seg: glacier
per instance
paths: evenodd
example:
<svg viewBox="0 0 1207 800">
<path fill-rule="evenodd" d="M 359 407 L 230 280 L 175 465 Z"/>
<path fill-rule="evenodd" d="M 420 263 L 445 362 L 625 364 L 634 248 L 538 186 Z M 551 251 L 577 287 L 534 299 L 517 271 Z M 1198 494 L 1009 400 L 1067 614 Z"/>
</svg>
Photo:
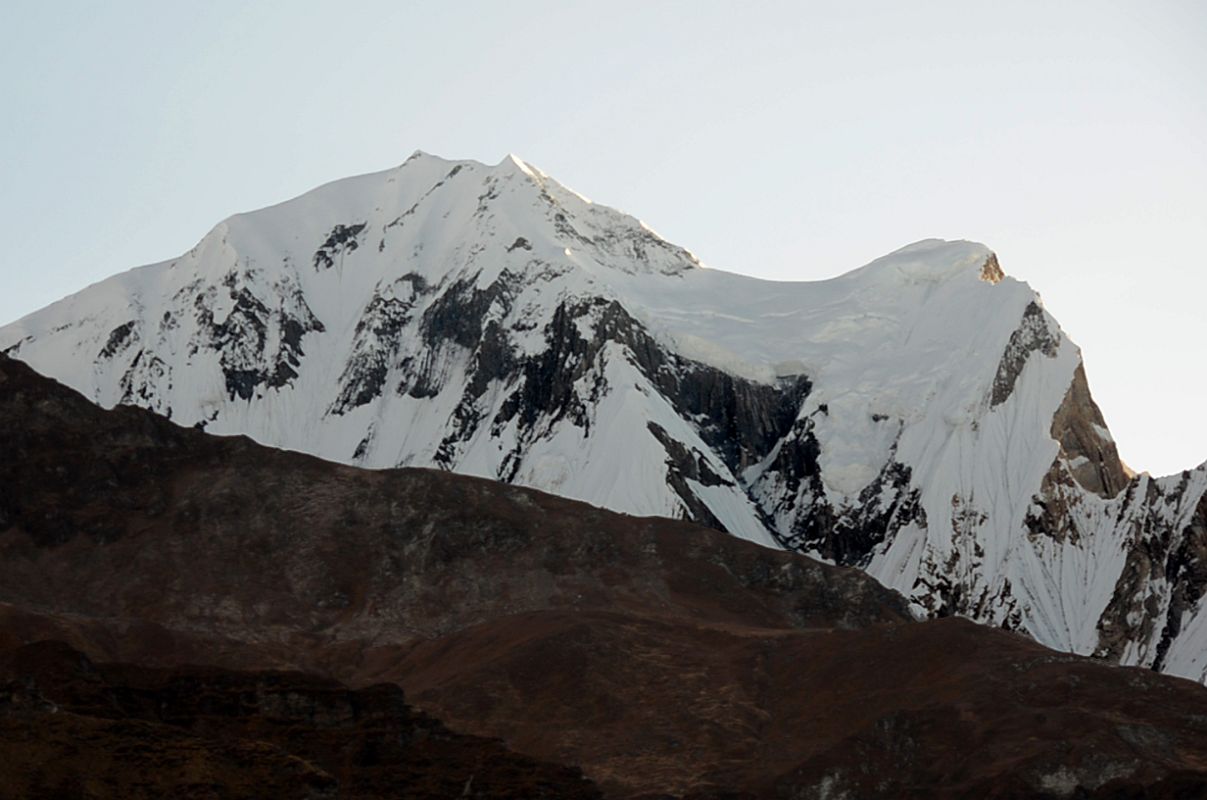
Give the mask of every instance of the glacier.
<svg viewBox="0 0 1207 800">
<path fill-rule="evenodd" d="M 713 269 L 632 217 L 591 201 L 513 155 L 494 166 L 416 153 L 397 168 L 329 183 L 288 202 L 226 219 L 181 257 L 119 274 L 0 329 L 0 348 L 107 407 L 124 403 L 147 407 L 179 423 L 369 468 L 426 466 L 517 483 L 632 514 L 690 518 L 754 541 L 864 570 L 907 597 L 918 615 L 956 614 L 1025 633 L 1052 647 L 1207 680 L 1207 564 L 1207 465 L 1165 479 L 1129 473 L 1090 394 L 1079 351 L 1028 285 L 1005 274 L 991 249 L 973 242 L 924 239 L 831 280 L 777 283 Z"/>
</svg>

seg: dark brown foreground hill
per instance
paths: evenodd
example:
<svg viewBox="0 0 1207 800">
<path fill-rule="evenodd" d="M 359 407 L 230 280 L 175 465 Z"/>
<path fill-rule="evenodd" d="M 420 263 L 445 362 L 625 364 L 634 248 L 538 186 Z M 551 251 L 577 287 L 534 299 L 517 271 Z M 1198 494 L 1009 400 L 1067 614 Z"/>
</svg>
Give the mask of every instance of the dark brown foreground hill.
<svg viewBox="0 0 1207 800">
<path fill-rule="evenodd" d="M 398 686 L 385 684 L 353 691 L 333 681 L 293 672 L 235 672 L 211 668 L 156 669 L 116 664 L 97 664 L 62 643 L 38 642 L 0 654 L 0 798 L 42 798 L 60 800 L 97 797 L 144 798 L 405 798 L 432 800 L 455 797 L 564 800 L 599 800 L 599 792 L 575 769 L 540 763 L 511 752 L 496 740 L 451 733 L 433 718 L 409 708 Z"/>
<path fill-rule="evenodd" d="M 482 480 L 423 470 L 364 471 L 258 446 L 246 439 L 208 437 L 131 407 L 106 412 L 12 360 L 0 360 L 0 646 L 56 638 L 94 659 L 162 668 L 200 662 L 237 670 L 304 670 L 361 687 L 397 681 L 414 704 L 464 733 L 501 737 L 508 748 L 547 762 L 577 765 L 611 797 L 698 795 L 791 798 L 935 797 L 1207 798 L 1207 690 L 1190 682 L 1051 652 L 1021 637 L 953 619 L 913 623 L 901 598 L 864 576 L 681 522 L 627 517 L 548 495 Z"/>
</svg>

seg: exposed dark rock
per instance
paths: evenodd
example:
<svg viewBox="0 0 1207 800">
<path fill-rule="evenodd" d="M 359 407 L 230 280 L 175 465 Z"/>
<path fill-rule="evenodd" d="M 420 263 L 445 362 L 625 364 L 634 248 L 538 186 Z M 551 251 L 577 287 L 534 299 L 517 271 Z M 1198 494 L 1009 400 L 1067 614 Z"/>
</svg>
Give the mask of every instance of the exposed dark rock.
<svg viewBox="0 0 1207 800">
<path fill-rule="evenodd" d="M 408 385 L 408 393 L 416 397 L 432 396 L 439 391 L 442 382 L 434 367 L 443 359 L 443 350 L 451 344 L 470 351 L 472 380 L 451 415 L 452 429 L 439 446 L 435 458 L 437 464 L 450 464 L 459 444 L 471 438 L 484 415 L 476 403 L 492 381 L 506 379 L 514 371 L 514 359 L 510 343 L 498 319 L 509 310 L 521 276 L 505 272 L 483 290 L 477 287 L 477 276 L 461 279 L 450 286 L 426 309 L 420 324 L 420 333 L 426 345 L 423 363 Z"/>
<path fill-rule="evenodd" d="M 387 379 L 396 360 L 403 330 L 410 321 L 416 297 L 427 290 L 426 282 L 418 274 L 407 274 L 395 282 L 395 291 L 406 285 L 405 296 L 376 294 L 367 305 L 364 313 L 357 323 L 352 353 L 339 379 L 340 390 L 329 411 L 335 414 L 344 414 L 381 396 Z"/>
<path fill-rule="evenodd" d="M 732 483 L 716 475 L 708 465 L 706 459 L 697 451 L 689 452 L 686 447 L 668 434 L 662 427 L 651 421 L 647 424 L 649 430 L 667 450 L 667 484 L 682 501 L 684 509 L 683 517 L 719 530 L 727 530 L 726 526 L 716 517 L 705 503 L 698 498 L 686 480 L 691 479 L 705 486 L 722 485 L 732 485 Z"/>
<path fill-rule="evenodd" d="M 991 406 L 996 406 L 1006 401 L 1012 393 L 1017 379 L 1031 354 L 1037 351 L 1050 358 L 1055 358 L 1060 341 L 1059 334 L 1050 328 L 1045 311 L 1033 300 L 1026 308 L 1019 326 L 1013 333 L 1000 361 L 994 382 L 991 397 Z"/>
<path fill-rule="evenodd" d="M 898 530 L 914 520 L 925 528 L 926 516 L 920 500 L 920 491 L 910 485 L 911 470 L 894 459 L 895 445 L 885 466 L 872 482 L 861 490 L 858 500 L 849 507 L 835 508 L 829 500 L 823 481 L 819 461 L 821 449 L 814 433 L 814 421 L 806 416 L 796 420 L 790 432 L 783 440 L 768 472 L 783 484 L 779 503 L 766 511 L 772 515 L 783 515 L 805 504 L 808 512 L 796 514 L 791 530 L 778 532 L 778 537 L 785 546 L 796 551 L 816 553 L 837 563 L 849 566 L 866 566 L 874 552 Z M 816 413 L 824 413 L 820 405 Z"/>
<path fill-rule="evenodd" d="M 1158 642 L 1152 668 L 1157 671 L 1162 671 L 1169 647 L 1180 632 L 1184 616 L 1198 607 L 1207 593 L 1207 496 L 1200 501 L 1189 523 L 1177 538 L 1178 545 L 1171 549 L 1164 563 L 1164 574 L 1171 588 L 1171 597 L 1164 627 Z"/>
<path fill-rule="evenodd" d="M 1132 642 L 1150 642 L 1160 607 L 1146 589 L 1159 576 L 1164 561 L 1163 552 L 1168 546 L 1168 538 L 1161 536 L 1160 527 L 1151 516 L 1146 515 L 1135 522 L 1130 538 L 1134 543 L 1128 552 L 1110 601 L 1098 621 L 1098 645 L 1094 656 L 1117 661 Z M 1150 506 L 1160 499 L 1160 489 L 1152 482 L 1137 478 L 1125 489 L 1124 503 L 1142 502 Z M 1164 545 L 1159 541 L 1154 541 L 1154 535 L 1157 539 L 1166 538 Z"/>
<path fill-rule="evenodd" d="M 1079 363 L 1065 397 L 1053 418 L 1051 430 L 1052 437 L 1061 443 L 1061 455 L 1067 462 L 1072 476 L 1078 485 L 1105 498 L 1115 497 L 1126 485 L 1131 478 L 1119 457 L 1115 443 L 1106 433 L 1106 424 L 1098 406 L 1091 396 L 1083 365 Z"/>
<path fill-rule="evenodd" d="M 518 416 L 521 428 L 531 430 L 539 419 L 547 419 L 550 424 L 567 417 L 579 427 L 586 429 L 590 426 L 586 402 L 597 400 L 605 388 L 599 358 L 607 340 L 600 337 L 597 326 L 595 338 L 588 340 L 581 335 L 577 320 L 589 315 L 594 305 L 561 303 L 555 310 L 552 319 L 545 329 L 546 348 L 537 356 L 524 359 L 519 366 L 520 382 L 492 423 L 497 428 Z M 593 388 L 588 398 L 580 397 L 575 385 L 587 374 L 594 374 Z"/>
<path fill-rule="evenodd" d="M 1207 498 L 1202 498 L 1190 514 L 1187 524 L 1179 529 L 1161 518 L 1161 509 L 1177 508 L 1189 487 L 1190 473 L 1183 473 L 1181 481 L 1164 492 L 1147 475 L 1133 479 L 1124 492 L 1121 509 L 1140 502 L 1149 510 L 1135 517 L 1128 539 L 1130 547 L 1110 601 L 1099 620 L 1097 657 L 1116 660 L 1131 646 L 1138 644 L 1143 650 L 1151 647 L 1152 669 L 1163 669 L 1172 642 L 1180 633 L 1184 615 L 1202 602 L 1207 592 Z"/>
<path fill-rule="evenodd" d="M 491 423 L 496 431 L 518 417 L 522 448 L 539 420 L 549 425 L 565 418 L 587 431 L 591 423 L 589 411 L 608 388 L 603 371 L 606 347 L 617 345 L 683 416 L 707 421 L 697 429 L 701 438 L 721 455 L 733 475 L 762 459 L 790 428 L 800 406 L 811 387 L 806 377 L 787 378 L 777 387 L 739 378 L 707 365 L 667 353 L 618 302 L 600 299 L 563 303 L 558 306 L 545 330 L 546 347 L 536 356 L 516 360 L 511 350 L 492 342 L 492 336 L 502 334 L 501 329 L 484 329 L 477 354 L 475 378 L 466 397 L 476 400 L 491 379 L 515 388 Z M 722 525 L 684 482 L 687 472 L 669 476 L 675 491 L 683 500 L 692 520 L 715 526 Z M 464 401 L 454 417 L 466 425 L 451 440 L 464 439 L 480 419 Z M 518 462 L 518 454 L 505 463 L 499 477 L 510 481 Z M 714 475 L 704 479 L 731 482 L 730 478 Z M 584 319 L 593 335 L 583 335 Z M 662 430 L 664 447 L 670 434 Z"/>
<path fill-rule="evenodd" d="M 791 427 L 811 385 L 805 377 L 787 379 L 779 386 L 768 385 L 734 376 L 716 368 L 666 352 L 618 302 L 606 303 L 596 323 L 596 351 L 609 341 L 623 344 L 640 370 L 684 417 L 708 419 L 699 429 L 700 437 L 721 455 L 730 469 L 736 473 L 761 460 Z"/>
<path fill-rule="evenodd" d="M 472 351 L 478 347 L 486 328 L 488 315 L 496 304 L 500 316 L 508 310 L 520 276 L 505 273 L 484 289 L 477 288 L 477 276 L 460 279 L 441 292 L 438 298 L 425 310 L 420 325 L 420 334 L 429 351 L 438 351 L 450 342 Z M 486 362 L 482 366 L 496 371 L 502 368 Z"/>
<path fill-rule="evenodd" d="M 335 258 L 344 254 L 355 251 L 359 246 L 359 237 L 366 227 L 366 223 L 356 223 L 351 225 L 337 224 L 332 230 L 314 255 L 313 262 L 315 269 L 329 269 L 335 265 Z"/>
<path fill-rule="evenodd" d="M 505 783 L 420 783 L 431 795 L 568 796 L 587 788 L 575 772 L 512 757 L 496 742 L 470 744 L 410 711 L 388 680 L 406 685 L 408 702 L 468 734 L 504 737 L 508 747 L 550 762 L 579 764 L 609 797 L 808 797 L 839 789 L 851 797 L 1196 797 L 1207 790 L 1207 690 L 1189 682 L 1051 652 L 1020 636 L 953 619 L 914 623 L 903 599 L 856 570 L 832 567 L 683 522 L 629 517 L 518 487 L 428 470 L 361 471 L 233 438 L 209 437 L 129 406 L 105 411 L 15 362 L 0 361 L 0 649 L 49 638 L 66 641 L 96 661 L 136 661 L 156 669 L 112 667 L 70 655 L 0 663 L 0 792 L 78 794 L 86 775 L 103 776 L 117 796 L 182 796 L 181 775 L 201 775 L 206 787 L 230 786 L 226 795 L 387 797 L 410 776 L 449 777 L 468 752 L 479 776 L 498 774 Z M 976 525 L 976 503 L 956 497 L 967 525 Z M 280 671 L 303 668 L 362 688 Z M 178 667 L 205 659 L 239 672 Z M 1164 569 L 1197 570 L 1188 558 Z M 488 786 L 524 786 L 510 795 Z"/>
<path fill-rule="evenodd" d="M 917 521 L 920 527 L 925 527 L 926 517 L 920 502 L 919 490 L 910 488 L 910 468 L 898 462 L 890 460 L 873 481 L 861 491 L 858 500 L 848 508 L 834 509 L 824 498 L 824 493 L 816 493 L 812 512 L 800 518 L 800 523 L 794 527 L 788 540 L 791 547 L 808 552 L 814 552 L 841 565 L 866 567 L 877 550 L 883 546 L 896 531 L 913 521 Z M 891 498 L 886 505 L 879 502 L 885 495 Z"/>
<path fill-rule="evenodd" d="M 674 439 L 659 425 L 651 421 L 647 424 L 650 431 L 666 449 L 668 458 L 668 465 L 676 472 L 705 486 L 733 486 L 732 482 L 716 474 L 709 465 L 706 457 L 699 451 L 694 449 L 690 451 L 680 442 Z"/>
<path fill-rule="evenodd" d="M 1082 503 L 1082 494 L 1065 461 L 1058 459 L 1051 467 L 1041 483 L 1040 492 L 1032 498 L 1032 504 L 1024 518 L 1024 524 L 1027 528 L 1030 536 L 1051 538 L 1061 542 L 1067 541 L 1078 542 L 1082 535 L 1076 524 L 1077 516 L 1071 512 Z"/>
<path fill-rule="evenodd" d="M 996 284 L 1005 278 L 1005 274 L 1001 268 L 995 253 L 990 253 L 983 265 L 979 275 L 980 279 L 992 284 Z"/>
<path fill-rule="evenodd" d="M 322 323 L 315 317 L 296 286 L 286 285 L 274 287 L 279 294 L 274 296 L 280 305 L 272 310 L 246 286 L 240 286 L 238 274 L 232 271 L 224 282 L 233 305 L 221 322 L 214 321 L 214 296 L 206 293 L 196 295 L 194 304 L 203 345 L 217 350 L 229 398 L 251 399 L 260 386 L 279 389 L 295 379 L 304 353 L 301 344 L 305 333 L 324 330 Z M 275 327 L 276 347 L 269 349 L 269 325 Z"/>
<path fill-rule="evenodd" d="M 129 346 L 137 325 L 136 321 L 131 320 L 118 326 L 111 331 L 106 343 L 99 353 L 97 358 L 110 359 Z"/>
<path fill-rule="evenodd" d="M 158 798 L 163 797 L 226 798 L 281 797 L 310 798 L 600 798 L 598 790 L 575 769 L 548 764 L 513 753 L 496 740 L 453 733 L 435 719 L 408 706 L 398 686 L 385 684 L 353 691 L 331 680 L 295 672 L 238 672 L 208 668 L 151 669 L 121 664 L 95 664 L 82 654 L 59 642 L 40 642 L 0 653 L 0 797 Z"/>
<path fill-rule="evenodd" d="M 803 376 L 783 379 L 779 385 L 773 386 L 739 378 L 717 369 L 676 359 L 682 369 L 676 385 L 666 387 L 673 395 L 680 410 L 708 420 L 700 429 L 700 436 L 724 458 L 725 462 L 735 474 L 762 460 L 791 429 L 801 406 L 811 389 L 811 383 Z"/>
<path fill-rule="evenodd" d="M 550 397 L 568 398 L 574 384 L 598 358 L 606 343 L 622 344 L 637 367 L 684 416 L 708 419 L 698 432 L 703 440 L 719 452 L 734 473 L 762 459 L 790 428 L 802 401 L 811 388 L 805 377 L 792 379 L 777 387 L 743 379 L 704 364 L 667 353 L 618 302 L 598 300 L 593 303 L 560 307 L 546 336 L 554 355 L 543 362 L 543 368 L 528 376 L 528 382 L 557 385 L 548 390 Z M 585 341 L 571 322 L 591 311 L 594 339 Z M 535 408 L 543 411 L 549 404 L 536 401 Z"/>
<path fill-rule="evenodd" d="M 164 408 L 165 401 L 151 388 L 165 384 L 164 378 L 170 376 L 171 368 L 157 356 L 140 349 L 120 379 L 121 396 L 120 402 L 124 404 L 133 404 L 159 411 L 171 419 L 171 408 Z"/>
</svg>

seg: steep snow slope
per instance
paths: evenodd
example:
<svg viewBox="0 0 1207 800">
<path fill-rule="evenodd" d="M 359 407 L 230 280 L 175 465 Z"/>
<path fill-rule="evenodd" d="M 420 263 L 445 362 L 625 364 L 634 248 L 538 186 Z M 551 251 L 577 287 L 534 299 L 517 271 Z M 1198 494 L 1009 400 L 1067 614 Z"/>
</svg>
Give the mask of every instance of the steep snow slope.
<svg viewBox="0 0 1207 800">
<path fill-rule="evenodd" d="M 863 568 L 929 613 L 956 613 L 1026 631 L 1047 644 L 1204 678 L 1207 631 L 1201 606 L 1204 473 L 1130 480 L 1085 384 L 1079 354 L 1027 285 L 1005 276 L 988 248 L 968 242 L 922 241 L 828 282 L 777 283 L 711 270 L 631 217 L 588 201 L 513 156 L 493 167 L 417 153 L 396 169 L 328 184 L 287 203 L 225 220 L 184 257 L 113 277 L 0 330 L 0 347 L 105 404 L 135 403 L 215 433 L 243 433 L 270 444 L 366 466 L 434 466 L 528 485 L 630 513 L 689 517 L 768 545 L 781 545 Z"/>
</svg>

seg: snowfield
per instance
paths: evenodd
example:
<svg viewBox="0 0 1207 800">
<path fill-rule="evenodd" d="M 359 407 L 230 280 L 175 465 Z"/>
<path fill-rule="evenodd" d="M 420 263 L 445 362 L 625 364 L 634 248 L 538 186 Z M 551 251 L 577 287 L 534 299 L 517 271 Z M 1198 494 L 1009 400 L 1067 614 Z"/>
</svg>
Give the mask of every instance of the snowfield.
<svg viewBox="0 0 1207 800">
<path fill-rule="evenodd" d="M 992 251 L 974 242 L 919 241 L 833 280 L 773 283 L 709 268 L 634 218 L 585 199 L 514 156 L 492 166 L 417 153 L 398 168 L 330 183 L 288 202 L 226 219 L 178 259 L 116 275 L 0 330 L 0 348 L 105 405 L 137 404 L 216 434 L 246 434 L 261 442 L 366 467 L 427 466 L 515 482 L 632 514 L 688 517 L 754 541 L 861 568 L 909 597 L 919 614 L 956 614 L 1024 631 L 1053 647 L 1156 668 L 1202 681 L 1207 675 L 1207 623 L 1201 610 L 1207 575 L 1201 557 L 1207 542 L 1207 467 L 1162 479 L 1128 474 L 1085 383 L 1080 354 L 1028 285 L 1003 274 Z"/>
</svg>

